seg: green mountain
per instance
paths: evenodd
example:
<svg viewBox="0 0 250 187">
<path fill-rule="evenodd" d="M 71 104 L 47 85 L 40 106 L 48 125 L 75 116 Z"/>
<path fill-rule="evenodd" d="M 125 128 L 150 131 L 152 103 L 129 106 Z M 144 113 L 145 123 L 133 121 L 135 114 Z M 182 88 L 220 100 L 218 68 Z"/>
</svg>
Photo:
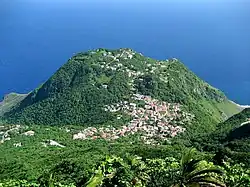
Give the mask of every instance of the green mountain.
<svg viewBox="0 0 250 187">
<path fill-rule="evenodd" d="M 130 105 L 135 104 L 136 109 L 145 107 L 145 100 L 136 98 L 138 94 L 149 97 L 158 101 L 158 105 L 173 105 L 173 107 L 179 107 L 181 111 L 189 113 L 194 118 L 193 123 L 198 122 L 195 126 L 209 131 L 218 122 L 231 116 L 241 110 L 238 107 L 229 101 L 222 92 L 214 88 L 199 78 L 189 70 L 177 59 L 165 60 L 157 60 L 146 57 L 130 49 L 109 50 L 103 49 L 99 49 L 84 53 L 80 53 L 74 56 L 64 65 L 46 82 L 43 85 L 32 92 L 11 111 L 5 114 L 5 118 L 14 123 L 57 125 L 69 124 L 78 125 L 90 125 L 94 126 L 106 124 L 123 124 L 131 120 L 131 114 L 121 109 L 114 108 L 114 105 L 125 105 L 124 102 Z M 183 126 L 189 126 L 186 122 Z M 173 115 L 168 118 L 175 118 Z"/>
</svg>

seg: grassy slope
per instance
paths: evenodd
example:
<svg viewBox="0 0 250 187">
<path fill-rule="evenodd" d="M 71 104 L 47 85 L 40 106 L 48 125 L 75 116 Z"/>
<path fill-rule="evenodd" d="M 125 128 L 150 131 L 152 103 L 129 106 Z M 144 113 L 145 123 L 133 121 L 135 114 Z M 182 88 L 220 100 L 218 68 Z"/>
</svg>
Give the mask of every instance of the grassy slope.
<svg viewBox="0 0 250 187">
<path fill-rule="evenodd" d="M 228 119 L 234 115 L 240 113 L 243 109 L 240 107 L 239 107 L 233 103 L 228 100 L 225 100 L 221 102 L 209 102 L 206 100 L 202 100 L 202 105 L 206 108 L 207 108 L 208 113 L 214 117 L 217 121 L 223 121 Z"/>
<path fill-rule="evenodd" d="M 9 111 L 24 99 L 28 94 L 23 94 L 11 93 L 7 95 L 6 95 L 4 99 L 0 104 L 0 116 L 1 116 L 5 113 Z"/>
<path fill-rule="evenodd" d="M 249 120 L 250 116 L 250 108 L 247 108 L 245 109 L 241 112 L 240 113 L 233 116 L 226 121 L 218 125 L 218 130 L 223 131 L 228 134 L 231 131 L 239 127 L 240 127 L 241 124 Z"/>
<path fill-rule="evenodd" d="M 235 105 L 235 104 L 227 100 L 227 101 L 222 102 L 217 104 L 217 106 L 222 112 L 223 110 L 225 114 L 225 118 L 227 119 L 231 117 L 236 114 L 240 113 L 240 112 L 244 109 L 240 107 Z"/>
</svg>

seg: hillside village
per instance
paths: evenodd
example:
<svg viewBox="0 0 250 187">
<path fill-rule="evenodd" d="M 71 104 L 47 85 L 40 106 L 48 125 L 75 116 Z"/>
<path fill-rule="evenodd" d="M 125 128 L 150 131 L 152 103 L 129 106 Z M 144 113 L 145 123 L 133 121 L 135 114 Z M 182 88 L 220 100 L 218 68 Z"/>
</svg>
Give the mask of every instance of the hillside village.
<svg viewBox="0 0 250 187">
<path fill-rule="evenodd" d="M 119 128 L 111 127 L 113 126 L 99 127 L 89 127 L 74 134 L 72 139 L 77 140 L 97 139 L 99 138 L 107 140 L 115 140 L 119 138 L 127 136 L 136 134 L 140 134 L 141 141 L 146 144 L 153 144 L 158 143 L 157 140 L 167 140 L 172 137 L 174 137 L 181 133 L 185 131 L 185 127 L 190 123 L 195 116 L 186 112 L 182 111 L 180 104 L 168 103 L 154 99 L 149 96 L 142 95 L 138 94 L 133 94 L 132 98 L 134 102 L 122 101 L 118 103 L 110 105 L 105 106 L 103 110 L 116 114 L 118 121 L 122 116 L 121 114 L 122 112 L 132 117 L 130 121 Z M 18 134 L 26 136 L 34 136 L 35 132 L 31 130 L 26 131 L 24 126 L 18 125 L 9 126 L 8 127 L 2 126 L 0 128 L 1 144 L 11 139 L 11 134 Z M 42 146 L 46 147 L 49 145 L 54 146 L 65 147 L 53 140 L 49 140 L 46 142 L 41 142 Z M 22 142 L 18 142 L 12 145 L 18 148 L 22 146 Z M 139 102 L 143 102 L 145 106 L 138 106 Z M 72 131 L 68 130 L 66 131 L 69 133 Z"/>
<path fill-rule="evenodd" d="M 89 53 L 92 55 L 99 55 L 98 61 L 98 65 L 103 69 L 120 72 L 125 72 L 127 73 L 129 78 L 136 78 L 146 74 L 152 74 L 157 73 L 157 76 L 159 76 L 161 80 L 167 82 L 169 74 L 165 73 L 166 69 L 170 63 L 174 63 L 179 61 L 175 58 L 168 60 L 157 61 L 149 58 L 144 57 L 141 53 L 137 53 L 131 49 L 126 48 L 122 48 L 114 52 L 103 50 L 105 49 L 98 49 Z M 89 58 L 84 55 L 83 56 L 79 55 L 81 56 L 76 56 L 70 59 L 74 61 L 83 60 L 87 58 Z M 138 61 L 135 60 L 141 57 L 144 59 L 140 67 L 141 68 L 143 69 L 139 70 L 138 69 Z"/>
<path fill-rule="evenodd" d="M 146 144 L 153 144 L 158 142 L 154 141 L 157 139 L 166 140 L 179 134 L 185 131 L 185 128 L 182 126 L 188 125 L 190 121 L 194 118 L 194 115 L 185 112 L 181 110 L 181 104 L 168 103 L 154 99 L 149 96 L 146 96 L 138 94 L 134 94 L 133 97 L 134 101 L 145 101 L 145 107 L 138 107 L 138 104 L 134 103 L 130 103 L 127 101 L 122 101 L 118 103 L 111 105 L 106 106 L 103 110 L 115 113 L 124 112 L 132 117 L 132 119 L 129 123 L 124 125 L 120 128 L 108 127 L 94 128 L 96 127 L 89 127 L 78 133 L 73 135 L 73 139 L 80 139 L 84 140 L 89 139 L 94 139 L 101 138 L 109 140 L 114 140 L 126 136 L 137 133 L 142 133 L 141 140 Z M 122 117 L 118 114 L 117 117 L 119 119 Z"/>
<path fill-rule="evenodd" d="M 29 137 L 34 136 L 36 135 L 35 131 L 31 130 L 26 130 L 30 127 L 26 126 L 20 125 L 9 125 L 7 126 L 0 126 L 0 145 L 6 142 L 7 141 L 9 141 L 17 136 L 24 136 Z M 42 142 L 41 141 L 40 144 L 42 147 L 54 146 L 64 148 L 65 146 L 59 143 L 54 140 L 46 140 Z M 21 147 L 23 146 L 23 142 L 17 142 L 16 140 L 14 144 L 13 142 L 13 147 Z"/>
<path fill-rule="evenodd" d="M 127 73 L 129 78 L 135 78 L 144 75 L 145 73 L 149 73 L 152 74 L 157 72 L 159 77 L 164 81 L 167 81 L 167 77 L 165 73 L 163 76 L 162 72 L 159 72 L 159 70 L 164 71 L 164 68 L 167 68 L 167 63 L 173 62 L 172 63 L 179 61 L 175 58 L 169 60 L 161 61 L 152 61 L 152 59 L 148 59 L 143 62 L 144 63 L 146 68 L 142 70 L 145 70 L 143 71 L 138 71 L 136 67 L 135 68 L 136 64 L 133 64 L 131 60 L 138 57 L 135 56 L 139 54 L 142 58 L 144 56 L 140 53 L 137 53 L 130 49 L 120 49 L 118 54 L 112 54 L 112 52 L 106 52 L 99 49 L 96 52 L 92 52 L 92 54 L 98 53 L 102 54 L 102 58 L 100 58 L 100 62 L 99 63 L 101 68 L 108 69 L 113 70 L 111 71 L 125 72 Z"/>
</svg>

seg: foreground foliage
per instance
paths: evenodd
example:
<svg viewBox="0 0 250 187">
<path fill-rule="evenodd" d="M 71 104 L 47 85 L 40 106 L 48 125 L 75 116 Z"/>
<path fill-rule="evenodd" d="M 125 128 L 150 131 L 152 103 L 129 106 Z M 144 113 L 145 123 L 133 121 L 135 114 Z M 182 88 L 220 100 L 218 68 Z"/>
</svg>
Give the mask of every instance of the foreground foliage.
<svg viewBox="0 0 250 187">
<path fill-rule="evenodd" d="M 72 171 L 67 171 L 63 170 L 59 171 L 55 168 L 48 171 L 48 174 L 44 173 L 40 178 L 33 182 L 29 182 L 26 180 L 6 180 L 0 183 L 0 187 L 12 187 L 16 186 L 25 187 L 38 186 L 61 187 L 73 187 L 77 186 L 94 187 L 122 186 L 127 187 L 157 187 L 155 186 L 164 187 L 168 186 L 177 187 L 210 186 L 246 187 L 250 187 L 250 170 L 245 168 L 244 165 L 236 164 L 231 164 L 230 162 L 226 162 L 221 166 L 217 166 L 212 163 L 201 159 L 205 156 L 192 149 L 185 151 L 180 161 L 172 157 L 167 157 L 163 159 L 156 158 L 154 159 L 146 159 L 142 157 L 127 155 L 123 157 L 111 156 L 107 156 L 94 166 L 93 170 L 89 170 L 88 179 L 86 178 L 85 182 L 81 184 L 67 182 L 67 180 L 63 179 L 63 175 L 72 174 Z M 83 178 L 85 177 L 78 171 L 78 177 Z M 72 168 L 73 170 L 77 170 L 77 168 Z M 67 165 L 68 169 L 71 167 Z"/>
<path fill-rule="evenodd" d="M 164 165 L 165 165 L 163 173 L 157 175 L 164 177 L 156 182 L 159 184 L 155 184 L 156 180 L 151 178 L 155 178 L 155 172 L 161 172 L 158 164 L 151 168 L 147 163 L 152 163 L 152 161 L 148 160 L 145 162 L 140 159 L 142 158 L 133 158 L 129 160 L 129 164 L 122 159 L 117 157 L 109 158 L 109 157 L 97 167 L 95 173 L 87 183 L 87 187 L 106 186 L 141 186 L 171 186 L 181 187 L 190 186 L 205 185 L 210 186 L 215 185 L 224 187 L 225 185 L 215 177 L 221 176 L 221 178 L 223 173 L 220 169 L 203 162 L 200 160 L 193 159 L 195 153 L 196 153 L 194 149 L 191 149 L 185 154 L 183 156 L 180 163 L 173 158 L 167 158 L 168 162 L 165 161 Z M 153 160 L 154 164 L 160 161 L 161 160 Z M 159 182 L 163 183 L 160 185 Z"/>
</svg>

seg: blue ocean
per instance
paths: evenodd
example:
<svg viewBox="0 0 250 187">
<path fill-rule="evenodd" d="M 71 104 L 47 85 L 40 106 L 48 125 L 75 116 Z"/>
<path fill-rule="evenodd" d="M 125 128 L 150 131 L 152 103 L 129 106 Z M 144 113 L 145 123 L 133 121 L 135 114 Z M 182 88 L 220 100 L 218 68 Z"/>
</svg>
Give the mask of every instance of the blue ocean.
<svg viewBox="0 0 250 187">
<path fill-rule="evenodd" d="M 241 104 L 250 104 L 250 0 L 244 0 L 116 0 L 0 0 L 0 97 L 10 92 L 26 93 L 37 87 L 45 81 L 75 53 L 97 48 L 120 48 L 124 47 L 131 48 L 147 56 L 159 59 L 178 58 L 190 69 L 210 84 L 220 89 L 232 100 Z"/>
</svg>

